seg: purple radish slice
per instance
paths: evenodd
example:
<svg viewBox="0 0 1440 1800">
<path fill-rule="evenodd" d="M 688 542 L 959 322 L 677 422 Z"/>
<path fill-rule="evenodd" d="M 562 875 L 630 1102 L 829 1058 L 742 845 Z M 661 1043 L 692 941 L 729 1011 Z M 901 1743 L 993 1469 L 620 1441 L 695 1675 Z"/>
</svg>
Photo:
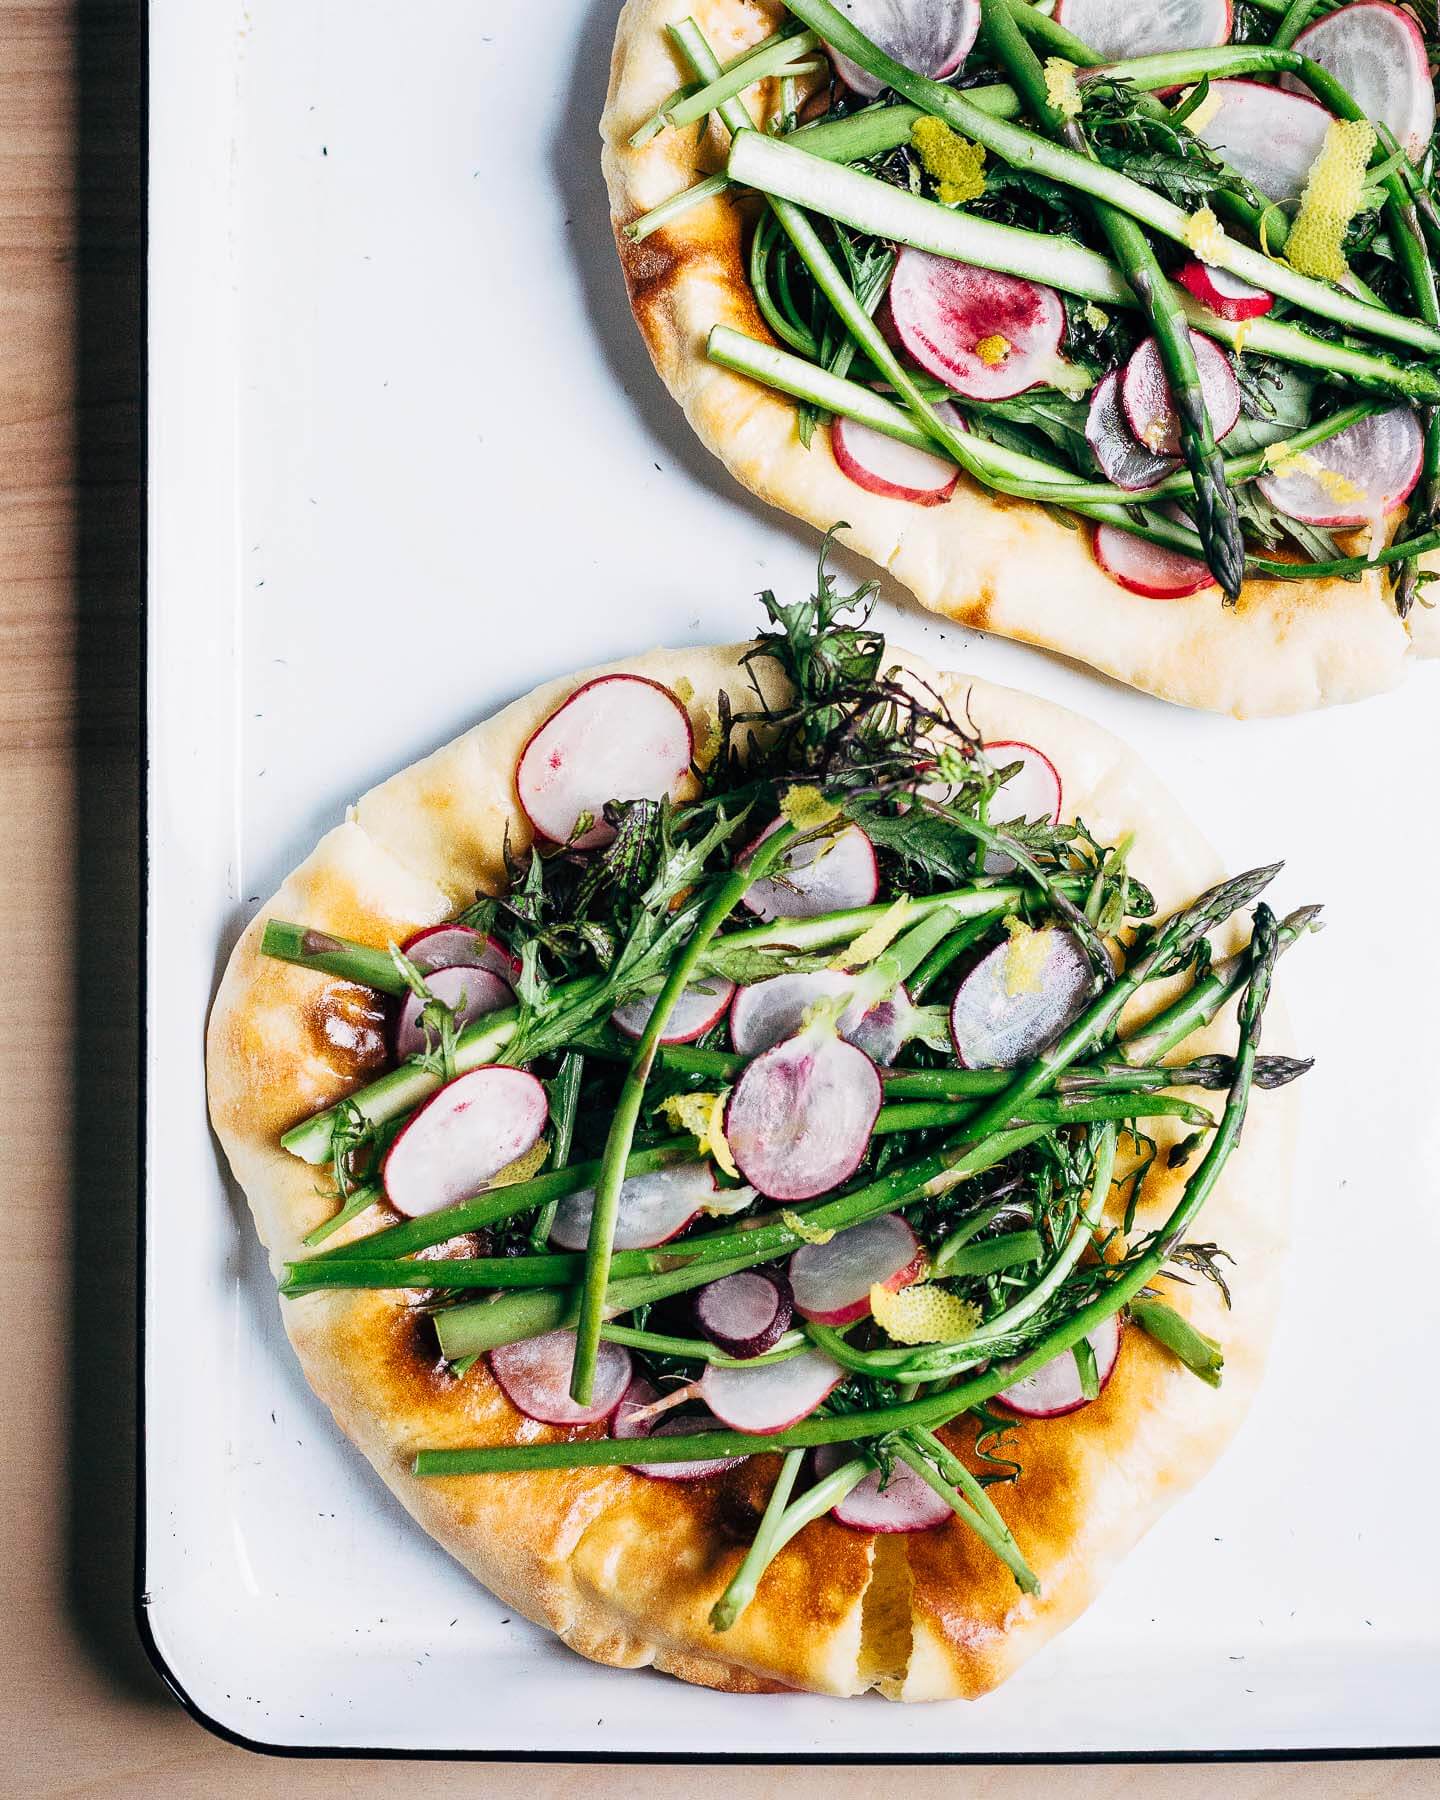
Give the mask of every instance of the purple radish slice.
<svg viewBox="0 0 1440 1800">
<path fill-rule="evenodd" d="M 689 985 L 684 989 L 672 1010 L 660 1040 L 662 1044 L 683 1044 L 695 1041 L 723 1017 L 735 992 L 735 984 L 718 977 L 710 977 Z M 637 1039 L 642 1035 L 654 1009 L 656 996 L 645 995 L 615 1010 L 611 1020 L 625 1035 Z"/>
<path fill-rule="evenodd" d="M 812 1349 L 778 1362 L 747 1369 L 709 1364 L 698 1385 L 701 1395 L 717 1419 L 733 1430 L 768 1435 L 787 1429 L 812 1413 L 839 1383 L 845 1371 L 824 1353 Z"/>
<path fill-rule="evenodd" d="M 801 919 L 869 905 L 874 901 L 879 885 L 878 867 L 871 841 L 859 827 L 847 824 L 838 833 L 806 839 L 784 854 L 775 873 L 754 882 L 744 896 L 744 905 L 766 922 L 782 919 Z M 780 826 L 776 820 L 747 848 L 746 855 Z"/>
<path fill-rule="evenodd" d="M 825 1244 L 803 1244 L 790 1256 L 789 1277 L 796 1309 L 810 1321 L 831 1326 L 844 1326 L 870 1314 L 870 1290 L 877 1285 L 895 1292 L 920 1278 L 925 1262 L 923 1250 L 910 1225 L 898 1214 L 890 1212 L 839 1232 Z"/>
<path fill-rule="evenodd" d="M 709 1163 L 698 1161 L 627 1177 L 621 1189 L 614 1242 L 616 1250 L 650 1249 L 674 1239 L 704 1208 L 724 1204 L 717 1210 L 738 1211 L 755 1197 L 746 1189 L 718 1190 Z M 587 1246 L 594 1205 L 594 1189 L 585 1189 L 564 1198 L 558 1203 L 549 1242 L 563 1250 L 583 1251 Z"/>
<path fill-rule="evenodd" d="M 1249 80 L 1225 79 L 1212 82 L 1209 92 L 1220 104 L 1195 134 L 1271 201 L 1297 200 L 1303 193 L 1312 164 L 1322 148 L 1331 118 L 1329 111 L 1315 101 Z"/>
<path fill-rule="evenodd" d="M 1129 491 L 1137 491 L 1152 487 L 1174 472 L 1179 465 L 1177 459 L 1158 455 L 1142 445 L 1132 432 L 1120 402 L 1120 370 L 1114 370 L 1096 386 L 1091 399 L 1085 435 L 1106 480 Z"/>
<path fill-rule="evenodd" d="M 565 1426 L 597 1423 L 609 1418 L 630 1388 L 632 1373 L 631 1354 L 623 1347 L 602 1340 L 598 1347 L 592 1403 L 581 1407 L 569 1394 L 575 1346 L 575 1332 L 558 1330 L 489 1351 L 489 1369 L 512 1404 L 528 1417 L 542 1423 Z"/>
<path fill-rule="evenodd" d="M 1360 420 L 1305 453 L 1303 467 L 1287 472 L 1284 468 L 1262 475 L 1256 484 L 1276 509 L 1302 522 L 1323 527 L 1351 527 L 1378 522 L 1408 497 L 1419 479 L 1423 454 L 1423 435 L 1414 411 L 1398 406 Z M 1304 472 L 1313 463 L 1322 473 Z"/>
<path fill-rule="evenodd" d="M 768 1198 L 789 1202 L 808 1199 L 832 1189 L 852 1174 L 865 1155 L 882 1099 L 881 1079 L 872 1059 L 824 1027 L 810 1029 L 753 1059 L 726 1101 L 724 1129 L 734 1160 L 745 1180 Z"/>
<path fill-rule="evenodd" d="M 1337 79 L 1372 121 L 1387 126 L 1411 161 L 1421 161 L 1435 125 L 1435 99 L 1424 38 L 1414 20 L 1399 7 L 1376 0 L 1360 0 L 1312 24 L 1298 35 L 1292 49 L 1321 65 Z M 1293 92 L 1308 92 L 1298 77 L 1282 76 L 1282 85 Z"/>
<path fill-rule="evenodd" d="M 1021 278 L 986 270 L 907 247 L 899 252 L 888 295 L 892 320 L 904 350 L 917 365 L 965 397 L 983 402 L 1009 398 L 1053 377 L 1066 322 L 1063 303 L 1054 289 Z"/>
<path fill-rule="evenodd" d="M 706 1337 L 727 1354 L 742 1359 L 760 1356 L 771 1350 L 789 1328 L 793 1314 L 793 1301 L 788 1281 L 783 1276 L 755 1271 L 742 1271 L 707 1285 L 698 1292 L 694 1307 L 696 1320 Z"/>
<path fill-rule="evenodd" d="M 882 1490 L 880 1470 L 873 1471 L 831 1509 L 833 1518 L 852 1529 L 881 1534 L 909 1533 L 935 1528 L 952 1518 L 952 1508 L 907 1464 L 897 1458 L 892 1463 L 890 1478 Z M 817 1477 L 825 1477 L 853 1457 L 854 1446 L 824 1445 L 815 1451 L 814 1464 Z"/>
<path fill-rule="evenodd" d="M 1113 580 L 1132 593 L 1152 599 L 1181 599 L 1215 585 L 1215 577 L 1205 562 L 1178 551 L 1148 541 L 1104 523 L 1094 532 L 1094 553 L 1097 563 Z"/>
<path fill-rule="evenodd" d="M 427 928 L 414 934 L 400 946 L 405 954 L 423 974 L 443 968 L 474 967 L 488 971 L 513 985 L 521 971 L 520 959 L 509 952 L 498 939 L 471 926 L 452 924 Z"/>
<path fill-rule="evenodd" d="M 1122 0 L 1057 0 L 1055 19 L 1107 61 L 1220 46 L 1228 41 L 1232 25 L 1230 0 Z"/>
<path fill-rule="evenodd" d="M 1076 1411 L 1088 1402 L 1081 1388 L 1079 1371 L 1073 1353 L 1065 1351 L 997 1396 L 1000 1402 L 1014 1413 L 1031 1418 L 1054 1418 Z M 1094 1353 L 1101 1392 L 1114 1370 L 1120 1349 L 1121 1329 L 1118 1315 L 1113 1315 L 1086 1336 Z"/>
<path fill-rule="evenodd" d="M 674 797 L 689 769 L 694 749 L 689 717 L 674 693 L 657 682 L 635 675 L 609 675 L 587 682 L 541 724 L 523 749 L 515 772 L 518 802 L 538 834 L 556 843 L 569 843 L 582 814 L 591 814 L 596 822 L 574 842 L 577 848 L 591 848 L 609 842 L 614 833 L 601 817 L 606 802 Z"/>
<path fill-rule="evenodd" d="M 611 1435 L 618 1440 L 637 1439 L 652 1436 L 687 1435 L 719 1428 L 721 1422 L 702 1410 L 667 1416 L 651 1428 L 649 1419 L 633 1417 L 656 1401 L 655 1390 L 641 1378 L 636 1378 L 617 1408 L 611 1427 Z M 651 1479 L 667 1481 L 690 1481 L 722 1473 L 747 1460 L 742 1456 L 683 1462 L 626 1465 L 633 1472 Z"/>
<path fill-rule="evenodd" d="M 508 982 L 486 969 L 473 965 L 434 968 L 425 975 L 426 984 L 435 998 L 454 1009 L 457 1025 L 463 1026 L 479 1016 L 512 1005 L 515 997 Z M 405 997 L 397 1020 L 395 1034 L 395 1055 L 401 1060 L 423 1053 L 427 1045 L 421 1019 L 425 1003 L 411 992 Z"/>
<path fill-rule="evenodd" d="M 1007 941 L 982 957 L 958 987 L 951 1008 L 951 1035 L 959 1062 L 967 1068 L 1011 1068 L 1034 1059 L 1079 1015 L 1094 991 L 1094 974 L 1084 950 L 1071 931 L 1047 926 L 1019 943 Z M 1035 936 L 1045 940 L 1037 952 L 1032 943 Z M 1023 962 L 1017 979 L 1014 958 Z"/>
<path fill-rule="evenodd" d="M 992 797 L 988 808 L 991 822 L 1003 825 L 1021 819 L 1059 824 L 1062 805 L 1062 784 L 1057 770 L 1048 757 L 1034 746 L 1024 742 L 999 740 L 985 744 L 986 757 L 994 769 L 1001 769 L 1019 763 L 1020 767 Z M 1010 874 L 1017 866 L 1013 858 L 1002 850 L 987 849 L 984 865 L 985 873 Z"/>
<path fill-rule="evenodd" d="M 738 990 L 731 1008 L 729 1027 L 733 1049 L 743 1056 L 754 1057 L 800 1032 L 807 1012 L 818 1002 L 855 992 L 860 983 L 856 976 L 837 970 L 819 970 L 780 975 Z M 902 988 L 896 998 L 867 1008 L 863 991 L 857 994 L 838 1021 L 839 1034 L 883 1066 L 892 1061 L 902 1044 L 910 1003 Z"/>
<path fill-rule="evenodd" d="M 1175 279 L 1211 312 L 1223 319 L 1236 322 L 1263 316 L 1273 308 L 1273 295 L 1239 279 L 1225 270 L 1192 260 L 1179 269 Z"/>
<path fill-rule="evenodd" d="M 1120 391 L 1123 410 L 1132 433 L 1143 446 L 1157 455 L 1175 456 L 1181 449 L 1180 423 L 1172 398 L 1156 338 L 1148 337 L 1133 354 L 1123 372 Z M 1189 337 L 1195 354 L 1203 395 L 1217 442 L 1224 439 L 1239 419 L 1241 403 L 1239 385 L 1224 352 L 1212 341 L 1191 330 Z"/>
<path fill-rule="evenodd" d="M 973 46 L 980 22 L 980 0 L 841 0 L 845 16 L 890 57 L 915 72 L 941 81 L 958 72 Z M 883 91 L 883 85 L 848 58 L 830 50 L 838 75 L 855 92 L 873 99 Z"/>
<path fill-rule="evenodd" d="M 496 1174 L 535 1147 L 549 1116 L 544 1085 L 523 1070 L 489 1065 L 460 1076 L 446 1085 L 415 1113 L 393 1142 L 383 1162 L 382 1177 L 387 1198 L 400 1213 L 417 1218 L 476 1194 Z"/>
<path fill-rule="evenodd" d="M 857 485 L 877 495 L 927 506 L 939 505 L 949 499 L 957 484 L 959 472 L 955 464 L 943 457 L 899 441 L 856 421 L 837 417 L 831 428 L 831 450 L 841 471 Z"/>
</svg>

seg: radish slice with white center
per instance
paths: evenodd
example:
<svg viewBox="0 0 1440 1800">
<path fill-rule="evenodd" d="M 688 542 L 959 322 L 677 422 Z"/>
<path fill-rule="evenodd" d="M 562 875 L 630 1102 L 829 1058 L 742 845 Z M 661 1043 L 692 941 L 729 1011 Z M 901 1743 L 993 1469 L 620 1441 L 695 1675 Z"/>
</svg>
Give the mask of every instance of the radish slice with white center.
<svg viewBox="0 0 1440 1800">
<path fill-rule="evenodd" d="M 834 1519 L 852 1529 L 881 1534 L 907 1533 L 933 1529 L 952 1518 L 952 1508 L 906 1463 L 897 1458 L 892 1461 L 890 1477 L 882 1489 L 880 1470 L 873 1471 L 831 1509 Z M 824 1478 L 853 1457 L 852 1445 L 824 1445 L 815 1452 L 814 1462 L 817 1477 Z"/>
<path fill-rule="evenodd" d="M 1148 337 L 1133 354 L 1123 372 L 1120 395 L 1127 422 L 1137 441 L 1158 456 L 1176 456 L 1181 450 L 1180 423 L 1155 337 Z M 1191 330 L 1189 334 L 1199 373 L 1201 388 L 1216 440 L 1223 440 L 1239 419 L 1241 401 L 1239 385 L 1224 352 L 1212 341 Z"/>
<path fill-rule="evenodd" d="M 930 507 L 948 501 L 957 484 L 959 471 L 953 461 L 897 440 L 867 425 L 837 417 L 831 427 L 831 446 L 837 464 L 846 476 L 865 490 L 883 496 Z"/>
<path fill-rule="evenodd" d="M 848 19 L 882 50 L 914 72 L 942 81 L 959 70 L 973 46 L 980 22 L 980 0 L 843 0 L 842 9 Z M 832 49 L 831 53 L 839 77 L 855 92 L 874 99 L 884 87 L 857 64 Z"/>
<path fill-rule="evenodd" d="M 513 985 L 521 971 L 521 960 L 509 952 L 499 940 L 471 926 L 453 924 L 427 928 L 408 938 L 401 946 L 405 954 L 423 974 L 443 968 L 474 967 L 488 971 Z"/>
<path fill-rule="evenodd" d="M 868 1056 L 828 1030 L 812 1028 L 753 1059 L 731 1093 L 726 1106 L 724 1128 L 735 1162 L 747 1182 L 768 1198 L 785 1201 L 804 1200 L 825 1192 L 847 1179 L 863 1160 L 883 1097 L 878 1068 Z"/>
<path fill-rule="evenodd" d="M 1189 596 L 1216 584 L 1214 575 L 1205 562 L 1103 523 L 1095 530 L 1094 554 L 1101 568 L 1126 590 L 1149 599 L 1174 599 Z"/>
<path fill-rule="evenodd" d="M 1081 1384 L 1078 1366 L 1072 1352 L 1064 1351 L 1033 1373 L 999 1394 L 998 1400 L 1011 1411 L 1024 1417 L 1053 1418 L 1075 1411 L 1087 1403 Z M 1102 1391 L 1114 1369 L 1120 1349 L 1121 1331 L 1118 1315 L 1113 1315 L 1086 1335 L 1095 1357 L 1100 1387 Z"/>
<path fill-rule="evenodd" d="M 1221 46 L 1228 40 L 1232 26 L 1230 0 L 1057 0 L 1054 18 L 1106 61 Z"/>
<path fill-rule="evenodd" d="M 754 882 L 743 897 L 746 907 L 767 922 L 779 919 L 801 919 L 869 905 L 874 901 L 879 885 L 878 865 L 869 838 L 857 825 L 846 825 L 837 833 L 805 839 L 784 854 L 774 874 Z M 748 848 L 747 854 L 779 827 L 777 820 Z"/>
<path fill-rule="evenodd" d="M 1054 376 L 1065 326 L 1065 308 L 1056 290 L 1015 276 L 982 269 L 907 247 L 899 253 L 888 293 L 891 317 L 904 350 L 917 365 L 967 398 L 984 402 L 1010 398 Z"/>
<path fill-rule="evenodd" d="M 1178 460 L 1158 455 L 1141 444 L 1131 430 L 1120 401 L 1121 371 L 1115 370 L 1106 376 L 1094 390 L 1084 433 L 1106 480 L 1131 492 L 1155 486 L 1178 468 Z"/>
<path fill-rule="evenodd" d="M 1211 82 L 1209 95 L 1220 104 L 1194 133 L 1271 201 L 1297 200 L 1304 191 L 1311 167 L 1323 146 L 1332 115 L 1315 101 L 1249 80 L 1230 79 Z"/>
<path fill-rule="evenodd" d="M 1034 746 L 1023 742 L 999 740 L 984 745 L 986 758 L 997 771 L 1019 762 L 1020 767 L 994 794 L 987 809 L 991 823 L 1001 825 L 1019 820 L 1059 823 L 1062 804 L 1062 786 L 1058 772 L 1048 757 Z M 987 849 L 984 863 L 985 873 L 1008 874 L 1017 867 L 1013 858 L 1002 850 Z"/>
<path fill-rule="evenodd" d="M 702 1287 L 695 1299 L 695 1318 L 707 1338 L 730 1356 L 743 1359 L 759 1356 L 771 1350 L 790 1326 L 793 1313 L 793 1301 L 788 1281 L 782 1276 L 754 1270 L 738 1272 Z"/>
<path fill-rule="evenodd" d="M 786 1429 L 814 1412 L 844 1376 L 840 1366 L 819 1350 L 809 1350 L 781 1361 L 747 1369 L 710 1364 L 699 1382 L 700 1394 L 718 1420 L 735 1431 L 769 1435 Z"/>
<path fill-rule="evenodd" d="M 457 1025 L 462 1026 L 486 1013 L 510 1006 L 514 1001 L 514 993 L 508 982 L 488 970 L 472 966 L 434 968 L 424 976 L 432 996 L 454 1010 Z M 396 1023 L 395 1052 L 397 1058 L 403 1059 L 423 1053 L 427 1045 L 420 1021 L 425 1003 L 412 993 L 406 996 Z"/>
<path fill-rule="evenodd" d="M 618 1406 L 610 1433 L 618 1440 L 637 1439 L 652 1436 L 688 1435 L 720 1428 L 720 1421 L 702 1411 L 666 1416 L 650 1430 L 650 1420 L 634 1417 L 656 1401 L 655 1389 L 638 1377 Z M 633 1472 L 655 1480 L 686 1481 L 723 1473 L 747 1459 L 742 1456 L 682 1462 L 625 1465 Z"/>
<path fill-rule="evenodd" d="M 1416 415 L 1409 407 L 1399 406 L 1366 417 L 1311 448 L 1294 471 L 1282 469 L 1262 475 L 1256 483 L 1273 506 L 1294 519 L 1324 527 L 1341 527 L 1377 523 L 1409 496 L 1420 476 L 1423 454 L 1423 435 Z"/>
<path fill-rule="evenodd" d="M 384 1159 L 382 1174 L 386 1196 L 398 1212 L 417 1218 L 474 1195 L 496 1174 L 535 1147 L 549 1116 L 544 1085 L 523 1070 L 491 1065 L 455 1078 L 417 1111 L 397 1136 Z"/>
<path fill-rule="evenodd" d="M 900 1215 L 892 1212 L 840 1231 L 825 1244 L 802 1244 L 791 1256 L 788 1272 L 796 1309 L 810 1321 L 835 1327 L 849 1324 L 870 1314 L 870 1291 L 875 1285 L 896 1292 L 918 1279 L 924 1268 L 924 1253 L 912 1229 Z"/>
<path fill-rule="evenodd" d="M 1001 944 L 980 960 L 958 987 L 951 1008 L 951 1033 L 958 1060 L 967 1068 L 1011 1068 L 1034 1059 L 1079 1015 L 1094 992 L 1094 972 L 1082 947 L 1071 931 L 1047 926 L 1036 933 Z"/>
<path fill-rule="evenodd" d="M 1398 7 L 1375 0 L 1359 0 L 1313 23 L 1297 36 L 1292 48 L 1330 71 L 1372 121 L 1387 126 L 1411 161 L 1420 162 L 1431 139 L 1435 122 L 1435 101 L 1424 38 L 1414 20 Z M 1308 91 L 1297 76 L 1282 76 L 1283 87 L 1295 92 Z"/>
<path fill-rule="evenodd" d="M 725 1202 L 718 1210 L 739 1211 L 755 1197 L 748 1189 L 718 1190 L 709 1163 L 697 1161 L 632 1176 L 623 1181 L 619 1202 L 613 1248 L 620 1250 L 652 1248 L 671 1240 L 704 1209 Z M 560 1249 L 582 1251 L 587 1247 L 594 1204 L 594 1190 L 588 1188 L 565 1197 L 558 1203 L 549 1241 Z"/>
<path fill-rule="evenodd" d="M 530 1419 L 553 1425 L 593 1424 L 610 1418 L 631 1386 L 632 1360 L 628 1349 L 602 1340 L 597 1349 L 593 1395 L 590 1405 L 580 1406 L 569 1396 L 575 1349 L 575 1332 L 561 1329 L 494 1349 L 488 1355 L 489 1368 L 510 1402 Z"/>
<path fill-rule="evenodd" d="M 577 848 L 590 848 L 609 842 L 615 833 L 601 818 L 605 803 L 674 797 L 692 762 L 693 742 L 688 714 L 674 694 L 657 682 L 634 675 L 602 676 L 582 686 L 535 731 L 523 750 L 516 769 L 516 796 L 538 834 L 557 843 L 569 843 L 582 813 L 597 821 L 574 841 Z"/>
<path fill-rule="evenodd" d="M 1234 322 L 1260 317 L 1270 312 L 1274 303 L 1272 294 L 1239 279 L 1225 270 L 1192 260 L 1182 266 L 1176 276 L 1178 282 L 1216 316 Z"/>
<path fill-rule="evenodd" d="M 821 970 L 780 975 L 738 990 L 732 1006 L 729 1024 L 732 1045 L 741 1056 L 754 1057 L 801 1031 L 808 1011 L 820 1001 L 851 994 L 857 986 L 857 977 L 837 970 Z M 883 1066 L 891 1062 L 901 1046 L 909 1008 L 908 996 L 902 990 L 897 998 L 866 1009 L 863 996 L 853 999 L 838 1021 L 839 1034 Z"/>
<path fill-rule="evenodd" d="M 735 992 L 735 984 L 717 977 L 710 977 L 686 986 L 672 1009 L 660 1040 L 661 1044 L 683 1044 L 692 1042 L 700 1037 L 723 1017 Z M 627 1036 L 638 1039 L 642 1034 L 654 1009 L 657 996 L 647 995 L 627 1003 L 612 1014 L 612 1022 Z"/>
</svg>

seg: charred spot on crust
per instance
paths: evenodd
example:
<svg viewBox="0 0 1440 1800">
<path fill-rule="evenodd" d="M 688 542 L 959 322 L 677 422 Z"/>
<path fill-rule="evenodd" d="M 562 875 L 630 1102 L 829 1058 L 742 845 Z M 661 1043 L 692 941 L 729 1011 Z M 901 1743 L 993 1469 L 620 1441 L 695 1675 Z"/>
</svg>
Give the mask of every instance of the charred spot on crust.
<svg viewBox="0 0 1440 1800">
<path fill-rule="evenodd" d="M 386 1061 L 388 1013 L 384 998 L 368 987 L 348 982 L 328 982 L 306 1009 L 306 1023 L 321 1055 L 339 1075 L 354 1081 L 372 1074 Z"/>
<path fill-rule="evenodd" d="M 393 1363 L 397 1380 L 408 1388 L 436 1396 L 452 1394 L 457 1385 L 440 1351 L 432 1316 L 405 1305 L 392 1313 L 392 1337 Z"/>
</svg>

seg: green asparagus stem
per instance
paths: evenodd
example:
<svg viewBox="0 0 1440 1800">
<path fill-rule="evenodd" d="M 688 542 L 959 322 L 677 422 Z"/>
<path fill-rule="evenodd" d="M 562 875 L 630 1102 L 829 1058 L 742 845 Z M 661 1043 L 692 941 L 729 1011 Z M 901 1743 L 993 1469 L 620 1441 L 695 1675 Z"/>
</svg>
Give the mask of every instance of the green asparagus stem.
<svg viewBox="0 0 1440 1800">
<path fill-rule="evenodd" d="M 261 942 L 261 954 L 365 985 L 387 994 L 402 998 L 409 990 L 388 950 L 367 946 L 331 933 L 272 918 L 266 921 Z"/>
<path fill-rule="evenodd" d="M 760 1579 L 778 1551 L 783 1519 L 804 1459 L 804 1451 L 791 1451 L 785 1456 L 755 1536 L 742 1562 L 710 1614 L 710 1624 L 717 1633 L 729 1630 L 754 1597 Z"/>
<path fill-rule="evenodd" d="M 1272 46 L 1280 51 L 1289 49 L 1316 9 L 1317 0 L 1290 0 L 1283 18 L 1272 39 Z"/>
<path fill-rule="evenodd" d="M 1216 1340 L 1201 1332 L 1163 1299 L 1141 1296 L 1131 1302 L 1130 1313 L 1132 1320 L 1209 1385 L 1218 1388 L 1221 1384 L 1224 1362 L 1223 1348 Z"/>
<path fill-rule="evenodd" d="M 787 72 L 794 73 L 819 47 L 819 41 L 812 32 L 802 31 L 790 36 L 770 40 L 744 58 L 722 68 L 720 74 L 666 108 L 663 113 L 665 124 L 678 128 L 697 122 L 739 96 L 758 81 Z"/>
<path fill-rule="evenodd" d="M 383 1199 L 382 1189 L 376 1184 L 368 1184 L 355 1190 L 336 1213 L 304 1237 L 302 1241 L 307 1248 L 316 1248 Z"/>
<path fill-rule="evenodd" d="M 986 1540 L 1011 1570 L 1024 1592 L 1039 1592 L 1039 1582 L 1024 1562 L 1017 1543 L 986 1489 L 935 1433 L 919 1427 L 906 1434 L 937 1466 L 941 1474 L 965 1495 L 975 1510 L 989 1523 L 996 1541 Z"/>
<path fill-rule="evenodd" d="M 569 1161 L 584 1069 L 584 1056 L 572 1051 L 565 1055 L 552 1087 L 550 1115 L 553 1133 L 550 1155 L 551 1171 L 563 1170 Z M 539 1207 L 531 1232 L 531 1246 L 537 1251 L 543 1250 L 549 1240 L 560 1198 L 556 1195 Z"/>
</svg>

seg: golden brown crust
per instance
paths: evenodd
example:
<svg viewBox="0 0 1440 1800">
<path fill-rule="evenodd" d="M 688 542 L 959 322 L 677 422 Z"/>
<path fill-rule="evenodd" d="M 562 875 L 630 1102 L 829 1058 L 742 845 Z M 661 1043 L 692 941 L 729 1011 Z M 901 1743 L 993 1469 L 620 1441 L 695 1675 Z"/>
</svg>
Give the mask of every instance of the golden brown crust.
<svg viewBox="0 0 1440 1800">
<path fill-rule="evenodd" d="M 667 131 L 634 149 L 628 137 L 683 78 L 665 26 L 693 15 L 722 61 L 771 32 L 781 9 L 770 0 L 627 0 L 618 22 L 608 98 L 601 125 L 604 170 L 631 304 L 656 368 L 701 439 L 752 493 L 822 529 L 848 520 L 847 541 L 897 578 L 924 606 L 961 623 L 1073 656 L 1128 683 L 1179 703 L 1244 716 L 1297 712 L 1386 690 L 1399 682 L 1409 655 L 1440 655 L 1440 610 L 1417 606 L 1408 624 L 1398 620 L 1375 572 L 1355 582 L 1250 582 L 1237 608 L 1224 609 L 1214 588 L 1184 599 L 1154 602 L 1113 584 L 1095 563 L 1086 539 L 1028 503 L 985 494 L 962 476 L 951 501 L 926 507 L 867 493 L 838 470 L 823 431 L 806 451 L 797 438 L 793 403 L 707 361 L 704 348 L 710 328 L 720 323 L 770 342 L 743 271 L 743 212 L 724 195 L 695 208 L 636 246 L 620 228 L 714 167 L 716 132 Z M 770 82 L 745 96 L 756 119 L 767 118 L 777 102 Z"/>
</svg>

